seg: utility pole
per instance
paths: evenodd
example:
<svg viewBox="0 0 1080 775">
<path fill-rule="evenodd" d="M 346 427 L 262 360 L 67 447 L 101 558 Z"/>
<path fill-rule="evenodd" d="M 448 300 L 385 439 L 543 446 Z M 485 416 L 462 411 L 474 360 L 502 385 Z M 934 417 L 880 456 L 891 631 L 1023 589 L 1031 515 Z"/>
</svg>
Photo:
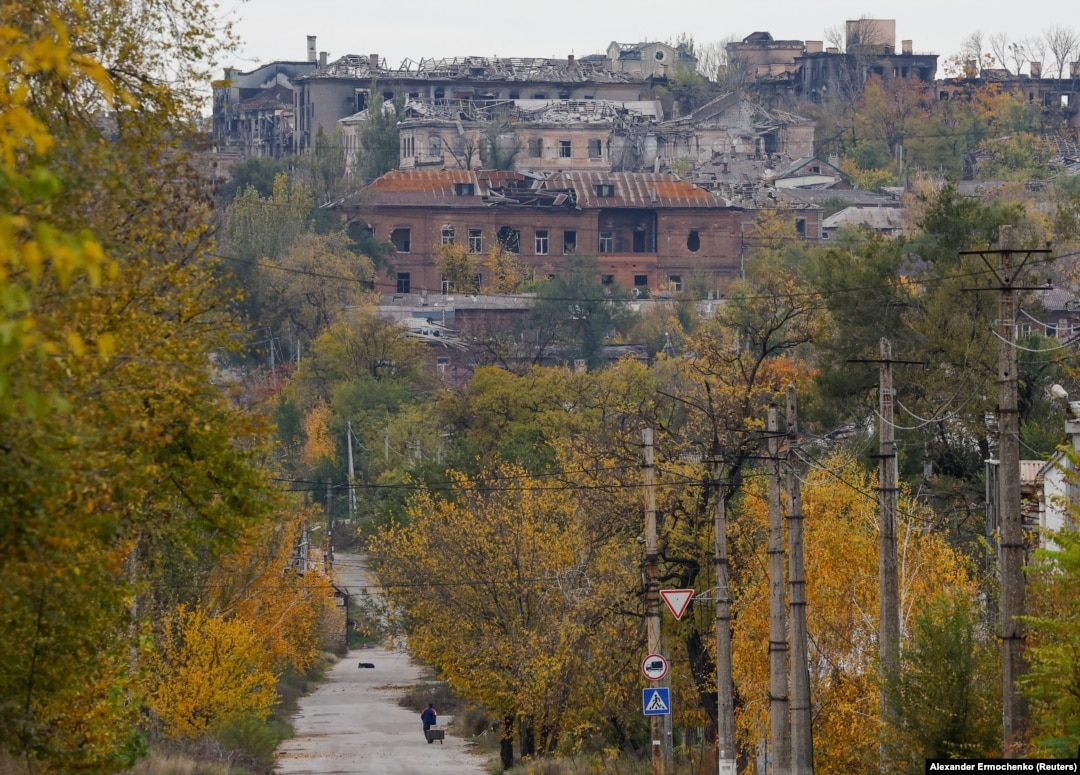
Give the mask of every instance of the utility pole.
<svg viewBox="0 0 1080 775">
<path fill-rule="evenodd" d="M 1051 253 L 1049 249 L 1016 250 L 1012 246 L 1012 226 L 1001 226 L 997 250 L 962 251 L 961 255 L 979 255 L 998 281 L 999 301 L 998 328 L 999 345 L 998 376 L 1000 393 L 998 411 L 999 448 L 998 507 L 1000 518 L 999 561 L 1001 590 L 1000 597 L 1000 623 L 1002 646 L 1003 714 L 1003 753 L 1006 758 L 1018 758 L 1025 752 L 1029 710 L 1026 698 L 1018 691 L 1018 682 L 1026 670 L 1024 651 L 1024 628 L 1020 618 L 1025 614 L 1024 546 L 1020 494 L 1020 467 L 1016 333 L 1016 291 L 1038 289 L 1017 285 L 1017 277 L 1032 255 Z M 989 254 L 997 254 L 997 267 L 989 261 Z M 1018 264 L 1014 262 L 1014 253 L 1024 253 Z"/>
<path fill-rule="evenodd" d="M 658 548 L 656 516 L 654 450 L 652 428 L 644 428 L 642 432 L 644 455 L 642 468 L 643 474 L 645 505 L 645 606 L 648 654 L 661 654 L 661 618 L 658 573 Z M 669 758 L 664 752 L 670 748 L 670 741 L 667 737 L 664 715 L 651 715 L 650 720 L 652 751 L 652 775 L 664 775 L 666 762 Z"/>
<path fill-rule="evenodd" d="M 716 500 L 714 512 L 715 544 L 714 569 L 716 581 L 716 604 L 717 730 L 718 775 L 737 775 L 734 709 L 734 691 L 731 636 L 731 603 L 728 574 L 729 568 L 726 535 L 726 491 L 722 455 L 718 439 L 714 438 L 713 447 Z"/>
<path fill-rule="evenodd" d="M 347 427 L 348 472 L 349 498 L 349 516 L 350 520 L 354 519 L 356 507 L 356 494 L 354 486 L 355 478 L 353 451 L 353 435 L 351 429 L 351 420 L 347 420 Z"/>
<path fill-rule="evenodd" d="M 790 659 L 792 766 L 792 775 L 811 775 L 813 771 L 812 712 L 809 678 L 803 519 L 799 473 L 801 467 L 798 456 L 797 396 L 795 386 L 790 384 L 787 388 L 787 487 L 789 504 L 788 523 L 788 568 L 790 619 Z"/>
<path fill-rule="evenodd" d="M 326 565 L 327 569 L 332 569 L 333 565 L 333 526 L 334 528 L 332 513 L 332 481 L 328 478 L 327 483 L 326 506 L 327 534 L 327 544 Z"/>
<path fill-rule="evenodd" d="M 894 397 L 892 370 L 894 364 L 921 364 L 921 361 L 897 360 L 892 358 L 891 340 L 883 337 L 879 341 L 879 359 L 849 359 L 849 362 L 877 363 L 879 367 L 878 413 L 879 417 L 879 476 L 878 497 L 880 518 L 879 531 L 879 658 L 881 666 L 881 716 L 883 724 L 893 724 L 895 713 L 889 700 L 888 683 L 898 674 L 900 647 L 899 581 L 898 574 L 897 527 L 898 478 L 896 445 L 894 435 Z M 885 745 L 883 741 L 879 746 L 879 765 L 882 772 L 887 770 Z"/>
<path fill-rule="evenodd" d="M 791 768 L 791 732 L 789 712 L 788 681 L 787 614 L 785 588 L 783 525 L 781 506 L 778 416 L 778 408 L 774 404 L 769 407 L 767 416 L 768 478 L 767 496 L 769 519 L 769 533 L 768 548 L 770 627 L 769 643 L 770 671 L 770 732 L 772 756 L 771 772 L 775 775 L 789 775 Z"/>
</svg>

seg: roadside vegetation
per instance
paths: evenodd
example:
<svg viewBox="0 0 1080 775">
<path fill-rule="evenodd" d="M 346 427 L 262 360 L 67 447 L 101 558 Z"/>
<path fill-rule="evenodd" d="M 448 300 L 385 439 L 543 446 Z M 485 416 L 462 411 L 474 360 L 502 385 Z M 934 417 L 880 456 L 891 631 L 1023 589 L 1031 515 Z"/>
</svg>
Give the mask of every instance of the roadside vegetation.
<svg viewBox="0 0 1080 775">
<path fill-rule="evenodd" d="M 1046 112 L 988 88 L 945 106 L 872 79 L 859 98 L 820 108 L 821 153 L 837 152 L 851 179 L 866 186 L 906 183 L 911 223 L 899 239 L 853 229 L 818 247 L 801 241 L 791 211 L 761 212 L 744 269 L 713 315 L 701 304 L 715 289 L 690 276 L 672 302 L 635 314 L 624 291 L 602 285 L 594 258 L 579 255 L 559 277 L 537 282 L 502 251 L 485 257 L 503 288 L 537 293 L 534 308 L 511 328 L 466 342 L 469 374 L 443 377 L 426 346 L 380 315 L 369 281 L 392 267 L 393 249 L 339 225 L 328 207 L 346 184 L 330 137 L 294 167 L 248 162 L 217 200 L 197 158 L 199 91 L 227 44 L 208 5 L 160 1 L 95 3 L 5 2 L 0 57 L 0 455 L 0 765 L 17 773 L 268 773 L 294 704 L 343 647 L 401 635 L 435 678 L 405 702 L 451 687 L 467 732 L 497 749 L 500 772 L 549 774 L 640 772 L 651 745 L 639 703 L 644 644 L 642 429 L 654 429 L 661 583 L 701 594 L 682 621 L 664 623 L 681 768 L 705 772 L 717 711 L 712 523 L 719 498 L 728 513 L 739 756 L 744 770 L 754 769 L 767 738 L 768 685 L 764 414 L 791 384 L 798 388 L 816 770 L 824 774 L 858 771 L 918 771 L 925 756 L 1000 755 L 994 560 L 985 527 L 985 464 L 995 451 L 996 309 L 985 265 L 963 251 L 988 245 L 1009 224 L 1024 248 L 1054 244 L 1054 259 L 1031 266 L 1032 281 L 1077 284 L 1080 186 L 1051 163 L 1042 133 L 1060 128 Z M 1036 556 L 1029 621 L 1030 754 L 1077 750 L 1078 546 L 1073 533 Z M 897 715 L 883 718 L 877 648 L 876 369 L 857 361 L 875 357 L 884 336 L 898 356 L 921 364 L 897 377 L 903 656 L 899 673 L 885 684 Z M 1055 383 L 1080 396 L 1076 354 L 1046 334 L 1034 296 L 1020 302 L 1035 324 L 1020 343 L 1020 429 L 1026 457 L 1045 459 L 1062 440 L 1063 409 L 1047 391 Z M 324 553 L 329 532 L 369 553 L 386 606 L 355 600 L 348 633 Z M 986 150 L 984 169 L 1011 183 L 984 200 L 966 198 L 945 179 L 968 149 Z M 384 169 L 394 112 L 379 112 L 364 165 Z M 688 107 L 707 97 L 704 79 L 682 78 L 670 94 Z M 643 344 L 648 358 L 609 361 L 607 345 Z M 448 252 L 445 268 L 469 278 L 474 270 Z"/>
</svg>

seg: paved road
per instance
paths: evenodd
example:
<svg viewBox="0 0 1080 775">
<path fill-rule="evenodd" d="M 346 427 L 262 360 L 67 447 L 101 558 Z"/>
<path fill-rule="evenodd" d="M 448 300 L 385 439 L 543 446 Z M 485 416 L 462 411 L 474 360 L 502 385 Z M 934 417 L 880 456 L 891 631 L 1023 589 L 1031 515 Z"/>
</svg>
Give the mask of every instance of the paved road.
<svg viewBox="0 0 1080 775">
<path fill-rule="evenodd" d="M 447 734 L 444 743 L 426 744 L 418 713 L 399 706 L 398 701 L 408 688 L 422 680 L 421 668 L 411 662 L 408 652 L 377 647 L 353 650 L 330 670 L 326 681 L 313 693 L 301 699 L 299 712 L 293 718 L 296 736 L 279 746 L 276 773 L 283 775 L 329 775 L 333 773 L 367 773 L 373 775 L 429 775 L 447 773 L 466 775 L 485 775 L 485 757 L 470 753 L 462 739 Z M 335 561 L 340 581 L 354 594 L 365 585 L 366 574 L 362 558 L 357 555 L 338 554 Z M 360 661 L 375 664 L 374 669 L 358 668 Z M 450 720 L 440 715 L 440 728 Z"/>
</svg>

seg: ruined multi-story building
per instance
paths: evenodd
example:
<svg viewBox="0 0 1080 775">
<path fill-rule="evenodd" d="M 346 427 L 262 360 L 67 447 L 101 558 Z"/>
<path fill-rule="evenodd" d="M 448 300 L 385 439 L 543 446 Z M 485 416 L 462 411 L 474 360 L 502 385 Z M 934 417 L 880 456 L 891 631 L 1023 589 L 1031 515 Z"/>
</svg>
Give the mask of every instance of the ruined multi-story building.
<svg viewBox="0 0 1080 775">
<path fill-rule="evenodd" d="M 646 78 L 653 77 L 664 77 L 680 70 L 696 70 L 698 60 L 691 48 L 685 44 L 672 45 L 658 41 L 623 44 L 613 41 L 608 46 L 606 53 L 611 69 L 617 72 L 632 73 Z"/>
<path fill-rule="evenodd" d="M 313 57 L 307 61 L 275 62 L 244 73 L 234 68 L 226 68 L 223 79 L 213 82 L 213 138 L 219 154 L 232 155 L 240 159 L 262 156 L 278 157 L 284 153 L 292 153 L 295 126 L 293 82 L 299 77 L 317 69 L 318 64 Z"/>
<path fill-rule="evenodd" d="M 758 184 L 798 160 L 813 158 L 814 122 L 794 114 L 763 108 L 738 91 L 719 97 L 681 119 L 665 121 L 659 101 L 616 102 L 605 100 L 511 100 L 465 111 L 463 106 L 443 107 L 412 101 L 407 107 L 408 118 L 400 122 L 400 169 L 470 169 L 493 168 L 493 156 L 498 155 L 501 166 L 529 172 L 576 170 L 615 172 L 677 172 L 680 176 L 722 192 L 727 184 Z M 367 112 L 339 121 L 349 165 L 359 148 L 359 136 Z"/>
<path fill-rule="evenodd" d="M 650 87 L 641 75 L 614 71 L 604 64 L 578 62 L 572 55 L 564 59 L 466 57 L 408 62 L 395 69 L 388 68 L 377 54 L 367 57 L 345 56 L 298 79 L 295 84 L 297 127 L 293 151 L 300 152 L 311 145 L 320 127 L 327 133 L 332 132 L 338 120 L 365 110 L 375 95 L 387 101 L 399 98 L 452 108 L 459 105 L 468 112 L 474 106 L 521 99 L 586 101 L 590 100 L 637 101 L 646 97 Z"/>
<path fill-rule="evenodd" d="M 818 40 L 774 40 L 768 32 L 756 32 L 740 41 L 727 44 L 728 60 L 740 70 L 762 102 L 770 106 L 795 104 L 800 100 L 822 101 L 828 93 L 840 90 L 859 91 L 870 77 L 916 79 L 928 84 L 936 79 L 938 55 L 915 53 L 912 40 L 902 40 L 899 53 L 896 48 L 896 20 L 861 19 L 845 23 L 845 50 Z"/>
<path fill-rule="evenodd" d="M 375 283 L 383 292 L 412 293 L 424 290 L 434 293 L 449 291 L 437 266 L 440 245 L 461 245 L 480 258 L 497 247 L 518 255 L 538 279 L 556 275 L 568 256 L 579 252 L 596 255 L 603 282 L 655 294 L 676 292 L 693 277 L 718 290 L 740 275 L 744 237 L 752 228 L 756 214 L 736 207 L 707 190 L 664 173 L 559 172 L 535 176 L 512 171 L 418 170 L 389 172 L 338 207 L 350 222 L 365 224 L 379 241 L 390 241 L 396 249 L 391 274 Z"/>
</svg>

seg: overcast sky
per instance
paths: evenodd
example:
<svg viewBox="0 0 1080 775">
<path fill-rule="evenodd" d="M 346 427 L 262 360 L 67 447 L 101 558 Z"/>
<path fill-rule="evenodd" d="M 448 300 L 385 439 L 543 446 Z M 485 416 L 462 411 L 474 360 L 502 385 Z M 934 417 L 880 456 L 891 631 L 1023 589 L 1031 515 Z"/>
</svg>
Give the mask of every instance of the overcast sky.
<svg viewBox="0 0 1080 775">
<path fill-rule="evenodd" d="M 1010 0 L 910 0 L 884 3 L 861 0 L 779 0 L 751 2 L 684 0 L 430 0 L 360 2 L 343 0 L 221 0 L 222 10 L 234 19 L 243 44 L 232 64 L 245 71 L 274 60 L 301 61 L 306 59 L 306 35 L 317 35 L 317 51 L 327 51 L 331 60 L 347 54 L 379 54 L 391 68 L 400 66 L 403 61 L 470 55 L 493 57 L 563 57 L 570 53 L 580 56 L 603 52 L 613 39 L 621 43 L 673 39 L 681 33 L 691 34 L 697 44 L 706 44 L 764 29 L 776 39 L 823 40 L 827 28 L 843 27 L 845 20 L 867 17 L 896 20 L 897 41 L 911 39 L 916 53 L 939 53 L 941 62 L 960 51 L 962 39 L 978 29 L 987 37 L 1006 32 L 1013 40 L 1036 36 L 1055 25 L 1080 31 L 1080 3 L 1075 0 L 1045 0 L 1031 4 Z"/>
</svg>

